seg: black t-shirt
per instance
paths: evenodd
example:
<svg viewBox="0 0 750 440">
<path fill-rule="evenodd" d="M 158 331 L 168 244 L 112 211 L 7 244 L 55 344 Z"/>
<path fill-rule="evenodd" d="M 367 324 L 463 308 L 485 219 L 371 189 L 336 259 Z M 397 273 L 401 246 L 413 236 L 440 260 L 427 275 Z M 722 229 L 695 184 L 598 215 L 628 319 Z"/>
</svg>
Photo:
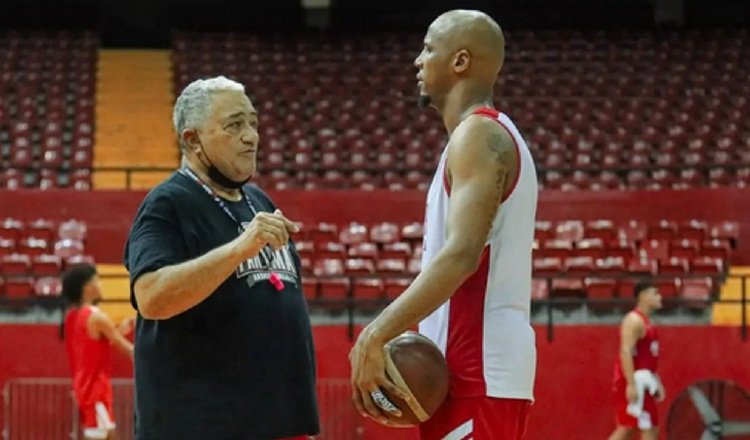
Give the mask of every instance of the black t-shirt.
<svg viewBox="0 0 750 440">
<path fill-rule="evenodd" d="M 288 246 L 274 253 L 268 248 L 259 256 L 244 263 L 209 297 L 194 307 L 170 319 L 150 320 L 138 317 L 135 342 L 136 440 L 264 440 L 319 433 L 315 388 L 314 350 L 307 307 L 302 293 L 299 258 L 292 242 Z M 163 267 L 194 259 L 236 238 L 241 228 L 199 184 L 183 174 L 176 173 L 149 193 L 138 210 L 125 250 L 125 264 L 131 276 L 131 302 L 138 309 L 132 286 L 139 276 Z M 268 197 L 255 185 L 247 185 L 242 189 L 257 210 L 273 212 L 275 207 Z M 224 202 L 240 222 L 248 223 L 254 214 L 246 202 Z M 285 284 L 280 292 L 267 279 L 275 271 Z"/>
</svg>

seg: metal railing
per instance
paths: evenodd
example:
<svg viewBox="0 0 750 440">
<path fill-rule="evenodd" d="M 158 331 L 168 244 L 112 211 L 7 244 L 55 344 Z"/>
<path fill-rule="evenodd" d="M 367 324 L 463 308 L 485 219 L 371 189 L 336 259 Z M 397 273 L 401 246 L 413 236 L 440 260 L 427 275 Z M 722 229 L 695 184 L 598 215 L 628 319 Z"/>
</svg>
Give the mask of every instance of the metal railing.
<svg viewBox="0 0 750 440">
<path fill-rule="evenodd" d="M 4 418 L 2 440 L 78 440 L 82 439 L 79 415 L 72 392 L 70 379 L 61 378 L 18 378 L 7 381 L 3 390 Z M 320 379 L 317 388 L 321 425 L 321 434 L 316 438 L 320 440 L 353 440 L 361 437 L 363 420 L 356 412 L 352 405 L 349 379 Z M 133 381 L 129 379 L 113 379 L 113 408 L 118 440 L 132 440 L 134 435 L 134 392 Z"/>
</svg>

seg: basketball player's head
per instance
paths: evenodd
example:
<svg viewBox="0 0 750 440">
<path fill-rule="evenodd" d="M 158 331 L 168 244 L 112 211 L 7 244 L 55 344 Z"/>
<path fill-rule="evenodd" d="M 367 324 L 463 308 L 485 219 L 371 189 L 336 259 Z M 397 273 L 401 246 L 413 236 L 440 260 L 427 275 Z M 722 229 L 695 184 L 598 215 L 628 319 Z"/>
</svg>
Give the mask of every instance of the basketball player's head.
<svg viewBox="0 0 750 440">
<path fill-rule="evenodd" d="M 440 110 L 447 95 L 457 87 L 465 87 L 468 91 L 485 93 L 491 96 L 496 79 L 502 67 L 504 59 L 504 38 L 501 28 L 493 19 L 483 12 L 467 10 L 453 10 L 440 15 L 429 27 L 423 42 L 423 48 L 414 63 L 418 71 L 419 102 L 421 106 L 433 105 Z"/>
<path fill-rule="evenodd" d="M 202 166 L 214 182 L 225 187 L 239 187 L 255 174 L 256 166 L 256 155 L 259 141 L 257 112 L 245 92 L 243 85 L 222 76 L 197 80 L 189 84 L 176 100 L 173 113 L 173 124 L 178 137 L 182 154 L 194 161 L 190 162 Z"/>
<path fill-rule="evenodd" d="M 654 311 L 662 308 L 662 298 L 656 285 L 649 280 L 641 280 L 634 288 L 634 294 L 638 307 L 650 311 Z"/>
<path fill-rule="evenodd" d="M 62 276 L 62 295 L 69 304 L 77 306 L 85 304 L 93 304 L 97 302 L 101 299 L 101 287 L 95 267 L 87 264 L 81 264 L 73 267 Z"/>
</svg>

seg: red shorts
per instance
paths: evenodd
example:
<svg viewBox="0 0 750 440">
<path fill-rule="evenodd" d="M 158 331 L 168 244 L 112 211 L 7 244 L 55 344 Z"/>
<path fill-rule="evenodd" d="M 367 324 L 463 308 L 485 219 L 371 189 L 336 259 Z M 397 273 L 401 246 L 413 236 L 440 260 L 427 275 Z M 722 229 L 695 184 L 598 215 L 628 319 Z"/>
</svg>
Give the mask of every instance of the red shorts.
<svg viewBox="0 0 750 440">
<path fill-rule="evenodd" d="M 84 388 L 74 389 L 80 412 L 81 425 L 84 429 L 88 429 L 104 431 L 113 429 L 114 427 L 112 388 L 108 379 L 104 379 L 93 382 L 90 386 Z"/>
<path fill-rule="evenodd" d="M 637 418 L 627 413 L 627 409 L 628 403 L 626 395 L 626 382 L 615 384 L 614 391 L 614 395 L 616 415 L 616 424 L 619 426 L 629 427 L 644 431 L 649 430 L 658 426 L 659 421 L 655 397 L 647 393 L 644 394 L 643 409 L 643 413 Z"/>
<path fill-rule="evenodd" d="M 108 402 L 93 402 L 80 407 L 81 421 L 81 426 L 84 428 L 93 428 L 110 429 L 114 427 L 114 420 L 111 400 Z"/>
<path fill-rule="evenodd" d="M 505 399 L 486 397 L 477 397 L 453 399 L 449 397 L 438 410 L 433 417 L 420 425 L 420 440 L 462 440 L 466 439 L 481 440 L 521 440 L 525 435 L 528 416 L 531 402 L 527 400 L 517 399 Z"/>
</svg>

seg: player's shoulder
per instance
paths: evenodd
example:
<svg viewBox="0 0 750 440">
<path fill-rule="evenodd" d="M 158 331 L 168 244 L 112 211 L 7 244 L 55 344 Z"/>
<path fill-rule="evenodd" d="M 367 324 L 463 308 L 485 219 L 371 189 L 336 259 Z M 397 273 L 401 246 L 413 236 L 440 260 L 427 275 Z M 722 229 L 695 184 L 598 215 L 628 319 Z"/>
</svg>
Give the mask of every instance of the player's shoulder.
<svg viewBox="0 0 750 440">
<path fill-rule="evenodd" d="M 645 324 L 644 320 L 640 314 L 634 311 L 629 311 L 623 319 L 623 325 L 627 325 L 639 327 Z"/>
<path fill-rule="evenodd" d="M 88 309 L 89 313 L 89 319 L 100 319 L 105 315 L 101 308 L 97 306 L 93 305 L 90 305 L 86 307 Z"/>
<path fill-rule="evenodd" d="M 451 144 L 455 144 L 457 148 L 480 148 L 487 145 L 497 148 L 515 150 L 513 138 L 508 130 L 496 120 L 480 115 L 470 115 L 457 126 L 451 138 Z"/>
</svg>

